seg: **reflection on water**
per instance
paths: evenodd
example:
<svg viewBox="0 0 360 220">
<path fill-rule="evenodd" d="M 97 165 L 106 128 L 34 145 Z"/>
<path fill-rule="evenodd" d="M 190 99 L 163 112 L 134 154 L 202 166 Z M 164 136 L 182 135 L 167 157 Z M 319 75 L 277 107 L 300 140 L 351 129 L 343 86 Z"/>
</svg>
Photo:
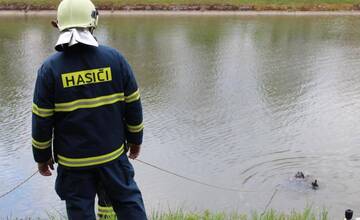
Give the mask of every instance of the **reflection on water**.
<svg viewBox="0 0 360 220">
<path fill-rule="evenodd" d="M 358 17 L 272 16 L 205 16 L 199 17 L 177 16 L 170 17 L 154 16 L 109 16 L 101 20 L 101 26 L 97 32 L 99 41 L 117 48 L 128 58 L 134 69 L 141 87 L 145 114 L 146 130 L 142 159 L 183 175 L 221 186 L 249 190 L 258 190 L 258 193 L 229 193 L 194 184 L 159 172 L 136 162 L 137 178 L 149 210 L 167 208 L 202 209 L 250 211 L 254 209 L 262 210 L 275 187 L 279 184 L 280 190 L 271 207 L 281 210 L 301 209 L 308 204 L 329 209 L 331 216 L 341 217 L 345 208 L 356 208 L 360 200 L 357 185 L 360 169 L 359 134 L 360 64 L 360 32 L 357 28 L 360 24 Z M 0 194 L 32 173 L 35 166 L 32 160 L 30 144 L 30 111 L 32 92 L 37 68 L 52 51 L 58 33 L 49 27 L 49 17 L 1 17 L 0 24 L 0 180 Z M 64 210 L 64 205 L 57 197 L 53 189 L 54 178 L 42 178 L 37 176 L 19 190 L 0 201 L 0 216 L 22 215 L 44 216 L 45 211 Z M 294 182 L 292 176 L 300 170 L 319 180 L 320 190 L 316 191 L 309 190 L 308 185 Z"/>
</svg>

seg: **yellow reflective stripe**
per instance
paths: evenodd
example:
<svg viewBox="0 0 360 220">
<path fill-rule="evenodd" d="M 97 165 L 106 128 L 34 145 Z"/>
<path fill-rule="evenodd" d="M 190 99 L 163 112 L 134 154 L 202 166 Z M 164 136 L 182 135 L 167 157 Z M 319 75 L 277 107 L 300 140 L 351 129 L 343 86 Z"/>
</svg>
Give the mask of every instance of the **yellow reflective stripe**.
<svg viewBox="0 0 360 220">
<path fill-rule="evenodd" d="M 58 156 L 58 163 L 64 166 L 71 167 L 83 167 L 97 165 L 109 162 L 118 158 L 124 151 L 124 146 L 123 144 L 120 148 L 110 153 L 104 155 L 92 157 L 82 158 L 69 158 L 59 155 Z"/>
<path fill-rule="evenodd" d="M 111 213 L 112 214 L 98 212 L 99 220 L 116 220 L 117 218 L 116 214 L 115 212 Z"/>
<path fill-rule="evenodd" d="M 116 214 L 115 212 L 111 213 L 106 213 L 98 212 L 99 220 L 116 220 L 117 218 Z"/>
<path fill-rule="evenodd" d="M 54 113 L 54 109 L 50 109 L 42 108 L 38 107 L 34 102 L 32 105 L 32 112 L 37 115 L 41 117 L 49 117 L 53 115 Z"/>
<path fill-rule="evenodd" d="M 109 206 L 111 207 L 100 207 L 99 205 L 98 210 L 99 212 L 97 213 L 102 214 L 108 215 L 115 214 L 113 207 Z"/>
<path fill-rule="evenodd" d="M 98 211 L 98 214 L 110 216 L 116 215 L 115 214 L 114 210 L 110 210 L 106 211 Z"/>
<path fill-rule="evenodd" d="M 98 209 L 100 211 L 110 211 L 108 210 L 113 211 L 113 207 L 111 206 L 100 206 L 99 204 Z"/>
<path fill-rule="evenodd" d="M 34 139 L 32 139 L 32 146 L 35 148 L 43 150 L 49 148 L 51 146 L 52 140 L 47 141 L 43 142 L 37 141 Z"/>
<path fill-rule="evenodd" d="M 115 215 L 115 211 L 113 210 L 108 210 L 106 211 L 98 211 L 98 214 L 106 215 L 110 216 L 108 215 Z"/>
<path fill-rule="evenodd" d="M 140 95 L 139 88 L 138 90 L 128 96 L 125 96 L 125 101 L 126 103 L 130 103 L 136 101 L 140 99 Z"/>
<path fill-rule="evenodd" d="M 98 208 L 98 212 L 99 220 L 107 219 L 108 220 L 116 220 L 116 213 L 114 211 L 112 206 L 104 207 L 106 206 L 100 206 L 99 204 Z"/>
<path fill-rule="evenodd" d="M 115 94 L 93 98 L 85 99 L 81 99 L 70 102 L 62 103 L 55 103 L 55 111 L 58 112 L 67 112 L 72 111 L 83 108 L 92 108 L 99 107 L 104 105 L 113 104 L 120 101 L 124 101 L 124 93 L 115 93 Z"/>
<path fill-rule="evenodd" d="M 105 219 L 109 220 L 112 219 L 116 219 L 116 214 L 115 212 L 109 213 L 98 212 L 99 220 Z"/>
<path fill-rule="evenodd" d="M 127 123 L 127 130 L 132 133 L 136 133 L 142 131 L 144 128 L 144 126 L 142 122 L 141 124 L 133 126 L 134 125 L 128 125 Z"/>
</svg>

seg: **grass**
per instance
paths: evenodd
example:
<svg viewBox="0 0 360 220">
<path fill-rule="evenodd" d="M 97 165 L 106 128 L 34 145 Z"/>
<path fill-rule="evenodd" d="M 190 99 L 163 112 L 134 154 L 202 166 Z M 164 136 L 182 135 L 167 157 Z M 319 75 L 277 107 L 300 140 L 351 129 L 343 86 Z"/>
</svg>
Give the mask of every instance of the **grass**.
<svg viewBox="0 0 360 220">
<path fill-rule="evenodd" d="M 315 213 L 311 208 L 306 208 L 303 212 L 299 212 L 293 211 L 290 214 L 280 213 L 273 210 L 270 210 L 263 215 L 255 212 L 250 215 L 241 214 L 237 213 L 232 213 L 228 214 L 223 212 L 216 212 L 218 213 L 208 211 L 200 212 L 186 212 L 180 209 L 175 211 L 170 211 L 166 213 L 159 212 L 155 212 L 150 216 L 149 220 L 327 220 L 329 219 L 327 211 L 324 210 L 320 212 Z M 58 213 L 56 214 L 48 214 L 48 219 L 53 220 L 66 220 L 66 218 Z M 8 217 L 6 220 L 19 220 L 21 219 Z M 35 220 L 40 218 L 20 218 L 22 219 L 31 220 Z"/>
<path fill-rule="evenodd" d="M 233 213 L 227 214 L 223 212 L 213 213 L 209 211 L 199 212 L 185 212 L 181 210 L 178 210 L 174 212 L 164 213 L 153 213 L 150 219 L 153 220 L 328 220 L 328 214 L 325 210 L 320 212 L 316 214 L 311 208 L 307 208 L 302 212 L 296 212 L 294 211 L 289 214 L 281 213 L 271 210 L 267 212 L 263 215 L 255 212 L 249 216 L 245 214 Z"/>
<path fill-rule="evenodd" d="M 155 7 L 155 9 L 170 10 L 166 6 L 173 5 L 191 6 L 198 5 L 202 6 L 225 5 L 230 5 L 235 7 L 234 10 L 236 10 L 236 7 L 247 6 L 252 10 L 360 10 L 360 0 L 92 0 L 100 9 L 124 9 L 125 6 L 146 6 L 163 6 L 165 7 Z M 31 9 L 55 9 L 60 1 L 58 0 L 54 1 L 44 0 L 0 0 L 0 8 L 5 9 L 24 9 L 28 7 Z M 225 8 L 218 7 L 217 10 L 221 10 Z M 137 7 L 138 10 L 143 8 Z"/>
</svg>

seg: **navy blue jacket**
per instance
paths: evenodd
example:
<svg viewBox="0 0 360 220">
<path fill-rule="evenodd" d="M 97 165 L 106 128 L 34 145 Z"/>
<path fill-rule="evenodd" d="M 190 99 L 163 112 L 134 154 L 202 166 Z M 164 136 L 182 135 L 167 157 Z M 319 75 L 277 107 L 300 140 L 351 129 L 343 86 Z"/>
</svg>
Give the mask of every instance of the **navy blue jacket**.
<svg viewBox="0 0 360 220">
<path fill-rule="evenodd" d="M 83 45 L 78 45 L 57 53 L 48 58 L 39 69 L 35 87 L 32 111 L 32 144 L 34 157 L 36 162 L 44 162 L 50 159 L 53 151 L 55 160 L 63 167 L 80 168 L 97 166 L 109 163 L 124 153 L 126 143 L 141 144 L 143 133 L 143 119 L 140 95 L 136 81 L 130 66 L 121 54 L 114 49 L 103 46 L 96 47 Z"/>
</svg>

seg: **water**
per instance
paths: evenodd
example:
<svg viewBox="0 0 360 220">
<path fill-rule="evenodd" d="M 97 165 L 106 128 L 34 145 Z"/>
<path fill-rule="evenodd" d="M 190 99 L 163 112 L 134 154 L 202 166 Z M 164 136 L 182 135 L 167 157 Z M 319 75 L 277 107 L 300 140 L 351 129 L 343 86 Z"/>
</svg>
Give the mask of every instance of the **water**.
<svg viewBox="0 0 360 220">
<path fill-rule="evenodd" d="M 100 42 L 117 48 L 126 56 L 133 67 L 142 90 L 146 129 L 141 159 L 186 176 L 225 187 L 259 191 L 255 193 L 237 193 L 223 191 L 196 184 L 165 174 L 134 161 L 137 173 L 136 178 L 143 192 L 148 211 L 181 208 L 187 210 L 202 210 L 207 209 L 246 212 L 257 209 L 261 212 L 277 185 L 280 190 L 270 207 L 286 212 L 312 205 L 319 209 L 326 207 L 334 219 L 343 216 L 344 209 L 353 208 L 359 215 L 360 191 L 358 187 L 360 167 L 360 73 L 360 19 L 352 16 L 139 16 L 109 16 L 102 19 L 97 35 Z M 30 139 L 32 93 L 37 69 L 44 59 L 53 52 L 53 46 L 57 39 L 57 32 L 51 28 L 48 16 L 0 16 L 0 193 L 5 192 L 31 174 L 36 168 L 32 158 Z M 11 216 L 46 216 L 46 212 L 64 211 L 64 205 L 54 192 L 54 177 L 45 178 L 38 175 L 15 192 L 0 200 L 0 217 Z M 320 190 L 312 191 L 309 185 L 292 181 L 292 175 L 301 170 L 319 180 Z"/>
</svg>

